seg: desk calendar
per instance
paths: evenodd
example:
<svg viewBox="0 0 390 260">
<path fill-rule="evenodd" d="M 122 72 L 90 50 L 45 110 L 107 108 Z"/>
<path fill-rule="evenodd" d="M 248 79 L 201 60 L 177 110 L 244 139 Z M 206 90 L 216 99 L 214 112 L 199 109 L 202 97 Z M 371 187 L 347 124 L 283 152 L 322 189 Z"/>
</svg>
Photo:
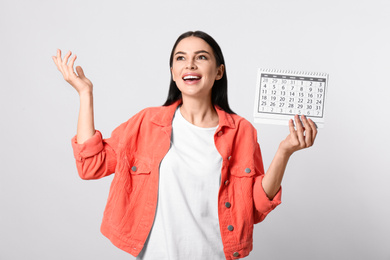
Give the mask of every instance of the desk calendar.
<svg viewBox="0 0 390 260">
<path fill-rule="evenodd" d="M 256 90 L 254 114 L 254 123 L 279 124 L 288 125 L 288 121 L 296 115 L 304 115 L 311 119 L 320 127 L 324 127 L 324 118 L 325 98 L 328 85 L 328 74 L 322 73 L 299 72 L 264 69 L 259 69 L 258 74 Z"/>
</svg>

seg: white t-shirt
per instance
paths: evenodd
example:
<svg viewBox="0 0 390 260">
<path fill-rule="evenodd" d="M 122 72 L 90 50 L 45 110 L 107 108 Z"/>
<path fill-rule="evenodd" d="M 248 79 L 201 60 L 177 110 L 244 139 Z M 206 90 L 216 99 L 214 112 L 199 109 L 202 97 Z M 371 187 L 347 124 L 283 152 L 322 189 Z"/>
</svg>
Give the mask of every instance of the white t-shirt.
<svg viewBox="0 0 390 260">
<path fill-rule="evenodd" d="M 165 260 L 174 260 L 225 259 L 219 225 L 218 214 L 218 193 L 220 182 L 222 159 L 214 144 L 214 135 L 217 127 L 207 128 L 198 127 L 185 120 L 177 108 L 172 124 L 172 136 L 170 149 L 160 164 L 160 170 L 158 200 L 154 223 L 145 245 L 137 259 L 148 260 L 154 259 Z"/>
</svg>

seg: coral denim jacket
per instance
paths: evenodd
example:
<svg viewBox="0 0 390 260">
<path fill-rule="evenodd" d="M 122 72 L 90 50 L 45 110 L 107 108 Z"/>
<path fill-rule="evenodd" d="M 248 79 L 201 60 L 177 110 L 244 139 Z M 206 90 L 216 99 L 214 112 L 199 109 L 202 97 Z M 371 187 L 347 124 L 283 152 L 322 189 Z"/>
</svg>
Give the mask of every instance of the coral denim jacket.
<svg viewBox="0 0 390 260">
<path fill-rule="evenodd" d="M 116 172 L 110 188 L 109 195 L 102 222 L 101 231 L 117 247 L 135 256 L 139 254 L 144 245 L 153 224 L 157 203 L 160 163 L 169 150 L 172 130 L 172 122 L 175 111 L 180 101 L 169 106 L 157 107 L 144 109 L 114 130 L 111 137 L 103 140 L 100 132 L 96 131 L 95 135 L 82 144 L 76 144 L 76 136 L 72 140 L 72 144 L 78 172 L 82 179 L 98 179 Z M 262 180 L 264 172 L 260 148 L 257 142 L 257 133 L 253 126 L 246 120 L 234 114 L 229 114 L 216 107 L 219 118 L 219 125 L 214 136 L 215 145 L 223 160 L 221 172 L 221 183 L 218 195 L 218 210 L 220 229 L 226 259 L 235 259 L 247 256 L 252 249 L 253 243 L 253 225 L 263 220 L 269 212 L 281 203 L 281 189 L 273 199 L 269 200 L 262 187 Z"/>
</svg>

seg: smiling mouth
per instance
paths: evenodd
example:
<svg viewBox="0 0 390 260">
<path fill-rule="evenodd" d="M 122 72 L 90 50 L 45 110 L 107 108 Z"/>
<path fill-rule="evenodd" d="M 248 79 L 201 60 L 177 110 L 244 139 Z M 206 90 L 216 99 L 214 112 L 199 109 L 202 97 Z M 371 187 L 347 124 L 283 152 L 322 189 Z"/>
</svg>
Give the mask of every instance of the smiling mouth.
<svg viewBox="0 0 390 260">
<path fill-rule="evenodd" d="M 188 75 L 188 76 L 183 77 L 183 80 L 187 82 L 191 82 L 196 81 L 201 79 L 201 77 L 192 75 Z"/>
</svg>

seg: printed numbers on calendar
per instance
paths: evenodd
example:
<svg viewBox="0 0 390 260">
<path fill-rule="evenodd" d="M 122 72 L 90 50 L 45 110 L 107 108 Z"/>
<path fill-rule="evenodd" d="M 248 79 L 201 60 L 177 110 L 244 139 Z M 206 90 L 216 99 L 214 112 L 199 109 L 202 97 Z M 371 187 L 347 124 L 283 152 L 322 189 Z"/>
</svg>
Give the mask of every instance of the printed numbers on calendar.
<svg viewBox="0 0 390 260">
<path fill-rule="evenodd" d="M 255 123 L 277 124 L 288 125 L 288 121 L 295 115 L 305 115 L 309 117 L 316 123 L 318 127 L 323 127 L 324 123 L 324 114 L 325 100 L 328 84 L 328 74 L 324 73 L 303 72 L 263 69 L 259 69 L 256 90 L 254 112 L 254 119 Z"/>
<path fill-rule="evenodd" d="M 258 104 L 258 112 L 275 114 L 292 115 L 298 114 L 321 118 L 323 117 L 323 111 L 325 87 L 326 79 L 319 77 L 297 76 L 262 73 L 260 80 L 260 101 Z"/>
</svg>

